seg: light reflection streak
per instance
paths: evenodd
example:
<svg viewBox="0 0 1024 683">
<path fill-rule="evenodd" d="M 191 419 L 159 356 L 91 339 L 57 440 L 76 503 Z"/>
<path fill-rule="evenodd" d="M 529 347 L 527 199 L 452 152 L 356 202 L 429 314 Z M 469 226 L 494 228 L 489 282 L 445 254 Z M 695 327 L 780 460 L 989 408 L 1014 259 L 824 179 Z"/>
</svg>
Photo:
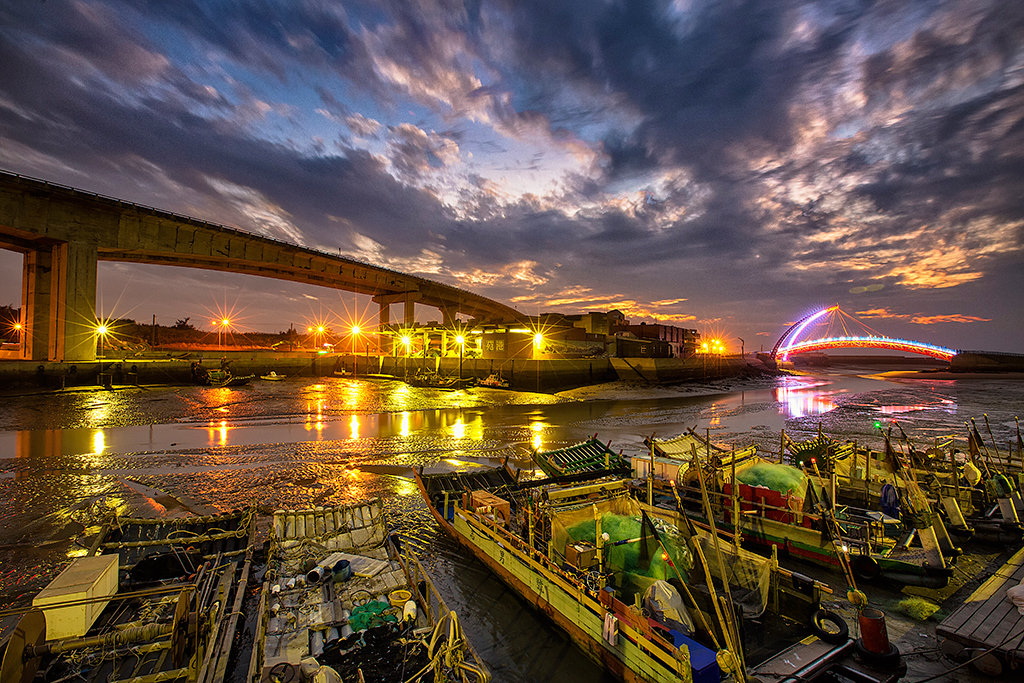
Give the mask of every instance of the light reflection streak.
<svg viewBox="0 0 1024 683">
<path fill-rule="evenodd" d="M 102 455 L 105 448 L 105 437 L 102 430 L 98 430 L 94 433 L 93 440 L 93 452 L 97 455 Z"/>
<path fill-rule="evenodd" d="M 359 439 L 359 434 L 360 426 L 359 419 L 357 415 L 352 415 L 350 421 L 350 439 L 355 440 Z"/>
<path fill-rule="evenodd" d="M 812 387 L 798 386 L 796 387 L 779 387 L 774 390 L 775 399 L 780 405 L 780 412 L 789 417 L 801 417 L 825 413 L 834 409 L 836 405 L 830 397 L 833 392 L 815 391 Z"/>
<path fill-rule="evenodd" d="M 460 439 L 464 438 L 465 434 L 465 426 L 463 422 L 461 417 L 459 417 L 452 426 L 452 433 L 455 438 Z"/>
<path fill-rule="evenodd" d="M 535 450 L 539 450 L 543 444 L 543 432 L 545 427 L 544 423 L 537 421 L 531 423 L 530 428 L 534 432 L 531 444 Z"/>
<path fill-rule="evenodd" d="M 209 445 L 226 446 L 228 441 L 228 435 L 229 429 L 227 421 L 221 420 L 218 424 L 213 421 L 209 422 L 207 430 L 209 435 Z"/>
<path fill-rule="evenodd" d="M 400 436 L 406 437 L 410 435 L 410 413 L 407 411 L 403 411 L 401 415 Z"/>
</svg>

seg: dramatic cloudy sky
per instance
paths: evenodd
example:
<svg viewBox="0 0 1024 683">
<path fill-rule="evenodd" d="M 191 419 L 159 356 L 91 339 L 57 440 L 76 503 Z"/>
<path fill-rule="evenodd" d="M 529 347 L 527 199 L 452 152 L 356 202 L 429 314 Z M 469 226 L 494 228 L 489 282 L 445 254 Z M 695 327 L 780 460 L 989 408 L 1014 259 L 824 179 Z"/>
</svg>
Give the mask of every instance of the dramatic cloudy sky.
<svg viewBox="0 0 1024 683">
<path fill-rule="evenodd" d="M 664 321 L 770 348 L 785 326 L 818 306 L 837 304 L 881 333 L 961 348 L 1024 352 L 1024 3 L 1017 0 L 678 0 L 672 3 L 641 0 L 445 0 L 204 2 L 197 0 L 21 0 L 0 3 L 0 168 L 234 226 L 461 286 L 536 313 L 621 309 L 634 321 Z M 170 268 L 101 264 L 100 311 L 142 319 L 206 318 L 212 310 L 235 309 L 251 329 L 279 330 L 313 315 L 345 316 L 368 305 L 347 295 L 238 276 Z M 0 304 L 20 301 L 20 254 L 1 252 Z"/>
</svg>

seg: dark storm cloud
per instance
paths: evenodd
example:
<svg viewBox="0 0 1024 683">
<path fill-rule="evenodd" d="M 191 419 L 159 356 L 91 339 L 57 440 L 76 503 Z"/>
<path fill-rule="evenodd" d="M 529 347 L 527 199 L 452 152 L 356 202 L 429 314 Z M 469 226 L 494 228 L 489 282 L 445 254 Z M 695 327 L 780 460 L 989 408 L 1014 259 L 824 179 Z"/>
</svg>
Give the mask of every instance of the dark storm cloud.
<svg viewBox="0 0 1024 683">
<path fill-rule="evenodd" d="M 1024 213 L 1024 3 L 744 0 L 592 2 L 578 1 L 254 3 L 48 0 L 0 7 L 0 137 L 19 146 L 18 161 L 44 177 L 301 241 L 393 263 L 424 257 L 424 273 L 501 272 L 510 264 L 532 263 L 533 281 L 499 281 L 488 293 L 508 299 L 530 288 L 609 287 L 661 300 L 703 294 L 731 299 L 833 295 L 863 281 L 884 282 L 887 297 L 899 287 L 965 287 L 999 262 L 1020 259 Z M 547 195 L 507 193 L 479 174 L 454 175 L 468 148 L 497 157 L 538 140 L 509 169 L 535 172 L 560 154 L 585 159 L 553 181 Z M 300 106 L 263 80 L 314 93 Z M 319 126 L 321 119 L 344 124 L 347 131 Z M 425 112 L 438 113 L 432 130 Z"/>
</svg>

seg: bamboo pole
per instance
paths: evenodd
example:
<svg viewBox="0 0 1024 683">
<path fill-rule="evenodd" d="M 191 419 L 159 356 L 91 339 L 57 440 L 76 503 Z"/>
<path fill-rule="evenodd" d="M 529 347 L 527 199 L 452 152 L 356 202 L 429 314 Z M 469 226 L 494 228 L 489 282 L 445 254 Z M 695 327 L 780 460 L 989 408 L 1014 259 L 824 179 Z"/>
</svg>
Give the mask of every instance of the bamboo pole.
<svg viewBox="0 0 1024 683">
<path fill-rule="evenodd" d="M 741 646 L 735 639 L 734 634 L 730 628 L 731 621 L 726 620 L 718 603 L 717 596 L 707 563 L 699 544 L 695 543 L 695 550 L 700 555 L 705 572 L 709 589 L 726 642 L 727 649 L 736 654 L 740 663 L 737 673 L 740 681 L 746 681 L 746 674 L 744 669 Z M 727 573 L 726 573 L 716 526 L 703 476 L 699 468 L 699 464 L 695 446 L 691 446 L 694 463 L 698 466 L 698 477 L 701 487 L 702 501 L 711 531 L 711 538 L 715 546 L 722 581 L 727 593 L 729 593 Z M 731 593 L 728 598 L 731 606 Z"/>
</svg>

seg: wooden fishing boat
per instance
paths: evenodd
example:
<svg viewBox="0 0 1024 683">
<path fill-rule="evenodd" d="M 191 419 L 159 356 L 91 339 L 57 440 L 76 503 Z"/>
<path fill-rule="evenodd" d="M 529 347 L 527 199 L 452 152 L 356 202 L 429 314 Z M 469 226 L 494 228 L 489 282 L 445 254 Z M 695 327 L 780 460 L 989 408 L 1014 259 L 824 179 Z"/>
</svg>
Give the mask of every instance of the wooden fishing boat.
<svg viewBox="0 0 1024 683">
<path fill-rule="evenodd" d="M 485 683 L 491 676 L 463 635 L 456 614 L 449 610 L 408 545 L 387 534 L 380 498 L 354 505 L 274 512 L 267 571 L 258 608 L 257 636 L 249 666 L 247 681 L 362 681 L 366 683 L 413 680 L 458 681 L 465 683 Z"/>
<path fill-rule="evenodd" d="M 232 375 L 228 370 L 207 370 L 200 368 L 205 371 L 205 374 L 200 373 L 200 383 L 208 386 L 217 387 L 232 387 L 245 385 L 251 382 L 255 378 L 254 374 L 239 376 Z"/>
<path fill-rule="evenodd" d="M 933 521 L 944 553 L 950 554 L 956 546 L 973 541 L 1003 545 L 1018 545 L 1024 538 L 1024 527 L 1018 519 L 1024 512 L 1024 502 L 1012 479 L 989 469 L 979 457 L 977 447 L 972 445 L 967 453 L 957 450 L 953 436 L 935 438 L 933 444 L 925 450 L 918 449 L 900 429 L 906 452 L 894 446 L 891 432 L 883 434 L 886 447 L 882 450 L 875 450 L 850 441 L 840 443 L 820 434 L 810 442 L 799 443 L 786 440 L 792 462 L 801 466 L 813 460 L 822 472 L 836 478 L 836 502 L 881 510 L 883 493 L 888 487 L 897 490 L 896 508 L 902 499 L 904 511 L 912 498 L 920 499 L 916 507 L 929 506 L 935 517 Z"/>
<path fill-rule="evenodd" d="M 627 459 L 622 456 L 621 452 L 617 454 L 606 444 L 597 439 L 596 435 L 586 441 L 564 448 L 544 451 L 537 449 L 531 449 L 531 456 L 544 473 L 553 477 L 597 471 L 605 472 L 610 475 L 628 476 L 630 467 Z"/>
<path fill-rule="evenodd" d="M 500 374 L 496 373 L 492 373 L 486 377 L 477 381 L 477 385 L 488 388 L 499 389 L 510 389 L 510 383 L 506 380 L 502 378 Z"/>
<path fill-rule="evenodd" d="M 710 535 L 691 528 L 683 515 L 641 503 L 631 495 L 628 481 L 589 472 L 552 479 L 524 481 L 505 464 L 499 468 L 429 474 L 416 471 L 416 482 L 438 524 L 526 600 L 554 620 L 589 655 L 621 680 L 718 683 L 721 666 L 738 671 L 744 660 L 740 633 L 768 638 L 781 630 L 764 625 L 767 616 L 788 613 L 804 627 L 820 615 L 821 583 L 780 569 L 775 561 L 731 546 L 719 546 Z M 826 638 L 846 641 L 846 632 L 821 629 Z M 667 602 L 658 600 L 658 594 L 671 596 Z"/>
<path fill-rule="evenodd" d="M 943 554 L 930 515 L 920 514 L 908 525 L 879 511 L 834 504 L 834 486 L 820 478 L 807 476 L 802 470 L 753 458 L 734 471 L 724 468 L 705 472 L 714 513 L 723 531 L 741 534 L 743 541 L 770 548 L 774 547 L 791 555 L 831 568 L 841 569 L 847 564 L 858 578 L 869 581 L 880 577 L 908 585 L 940 588 L 946 586 L 953 571 Z M 688 484 L 678 488 L 676 503 L 698 524 L 708 524 L 704 508 L 699 503 L 700 487 Z M 787 468 L 786 475 L 796 485 L 784 491 L 761 484 L 760 477 L 769 478 L 765 468 Z M 683 477 L 687 482 L 698 480 L 695 469 Z"/>
<path fill-rule="evenodd" d="M 255 533 L 255 508 L 226 514 L 176 519 L 120 518 L 104 527 L 85 556 L 77 558 L 35 598 L 33 608 L 23 616 L 5 651 L 0 677 L 4 683 L 27 682 L 41 675 L 45 681 L 79 680 L 100 682 L 181 680 L 219 683 L 226 677 L 239 616 L 251 568 Z"/>
</svg>

